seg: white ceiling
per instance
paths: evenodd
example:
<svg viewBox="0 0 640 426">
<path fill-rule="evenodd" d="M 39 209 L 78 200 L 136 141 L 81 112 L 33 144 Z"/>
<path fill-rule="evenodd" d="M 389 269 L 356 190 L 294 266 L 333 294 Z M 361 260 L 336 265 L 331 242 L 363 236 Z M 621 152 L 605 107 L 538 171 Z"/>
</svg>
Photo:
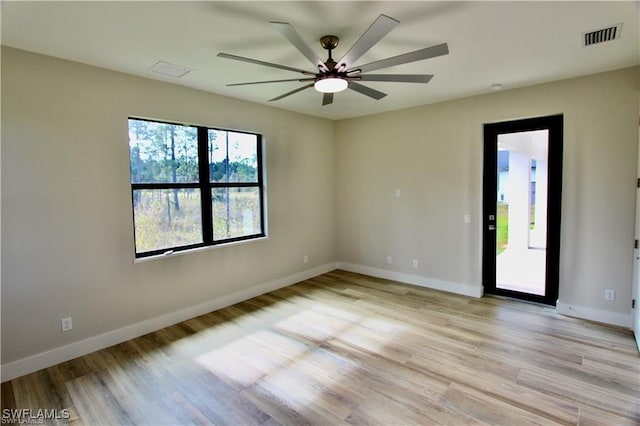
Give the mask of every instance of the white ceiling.
<svg viewBox="0 0 640 426">
<path fill-rule="evenodd" d="M 639 5 L 637 1 L 603 2 L 485 2 L 431 1 L 344 2 L 340 1 L 226 2 L 162 2 L 152 1 L 130 2 L 41 2 L 1 1 L 1 40 L 4 45 L 191 87 L 246 100 L 331 119 L 354 117 L 490 92 L 493 83 L 503 84 L 503 90 L 627 67 L 640 64 L 639 37 Z M 350 90 L 336 94 L 333 105 L 321 106 L 322 95 L 310 88 L 273 103 L 267 100 L 303 85 L 298 82 L 232 87 L 225 87 L 226 83 L 294 78 L 300 74 L 217 57 L 217 53 L 223 52 L 313 71 L 313 65 L 268 23 L 274 21 L 289 22 L 322 59 L 327 57 L 318 40 L 322 35 L 338 35 L 342 41 L 332 56 L 339 59 L 380 14 L 387 14 L 401 23 L 357 62 L 361 64 L 446 42 L 451 54 L 382 70 L 377 73 L 401 73 L 436 74 L 429 84 L 366 82 L 368 86 L 387 93 L 387 97 L 377 101 Z M 589 47 L 582 47 L 582 32 L 623 23 L 620 39 Z M 159 60 L 188 67 L 193 70 L 181 79 L 163 77 L 148 70 Z"/>
</svg>

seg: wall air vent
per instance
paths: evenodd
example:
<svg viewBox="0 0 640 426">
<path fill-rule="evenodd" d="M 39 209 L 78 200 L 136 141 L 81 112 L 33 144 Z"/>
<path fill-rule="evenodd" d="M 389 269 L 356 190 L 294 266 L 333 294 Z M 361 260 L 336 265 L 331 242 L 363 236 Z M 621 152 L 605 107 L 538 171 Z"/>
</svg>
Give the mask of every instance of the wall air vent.
<svg viewBox="0 0 640 426">
<path fill-rule="evenodd" d="M 608 41 L 614 40 L 620 38 L 621 31 L 622 27 L 622 23 L 616 25 L 605 28 L 587 32 L 583 33 L 583 40 L 584 46 L 588 46 L 601 43 Z"/>
</svg>

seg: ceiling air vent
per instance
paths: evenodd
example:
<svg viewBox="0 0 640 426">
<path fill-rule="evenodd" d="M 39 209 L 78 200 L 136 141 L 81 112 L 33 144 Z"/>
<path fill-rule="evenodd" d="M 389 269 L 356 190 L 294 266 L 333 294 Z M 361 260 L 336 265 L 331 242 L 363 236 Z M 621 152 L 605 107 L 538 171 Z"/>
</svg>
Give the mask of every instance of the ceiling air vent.
<svg viewBox="0 0 640 426">
<path fill-rule="evenodd" d="M 600 43 L 617 39 L 620 37 L 622 27 L 622 23 L 621 23 L 614 26 L 583 33 L 583 40 L 584 46 L 588 46 Z"/>
<path fill-rule="evenodd" d="M 191 69 L 178 65 L 162 61 L 159 61 L 148 70 L 169 77 L 180 78 L 182 77 L 191 71 Z"/>
</svg>

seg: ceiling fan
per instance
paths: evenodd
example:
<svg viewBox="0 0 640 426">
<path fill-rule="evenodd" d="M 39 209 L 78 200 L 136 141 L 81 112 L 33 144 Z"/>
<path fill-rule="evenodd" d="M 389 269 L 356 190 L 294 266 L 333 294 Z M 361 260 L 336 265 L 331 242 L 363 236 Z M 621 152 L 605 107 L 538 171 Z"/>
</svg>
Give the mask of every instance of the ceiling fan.
<svg viewBox="0 0 640 426">
<path fill-rule="evenodd" d="M 364 81 L 419 83 L 428 83 L 434 75 L 427 74 L 365 74 L 367 72 L 448 54 L 448 45 L 444 43 L 392 57 L 357 66 L 354 65 L 359 58 L 394 28 L 400 22 L 382 13 L 338 62 L 332 58 L 332 50 L 336 48 L 339 42 L 339 37 L 332 35 L 323 36 L 320 40 L 322 47 L 328 51 L 328 59 L 324 61 L 312 51 L 295 29 L 289 23 L 279 22 L 270 23 L 317 68 L 316 72 L 220 52 L 217 57 L 231 59 L 301 73 L 305 77 L 290 79 L 228 84 L 226 86 L 235 86 L 297 81 L 309 83 L 269 100 L 275 101 L 312 87 L 323 94 L 322 106 L 333 103 L 334 94 L 348 88 L 376 100 L 383 98 L 387 94 L 358 83 Z"/>
</svg>

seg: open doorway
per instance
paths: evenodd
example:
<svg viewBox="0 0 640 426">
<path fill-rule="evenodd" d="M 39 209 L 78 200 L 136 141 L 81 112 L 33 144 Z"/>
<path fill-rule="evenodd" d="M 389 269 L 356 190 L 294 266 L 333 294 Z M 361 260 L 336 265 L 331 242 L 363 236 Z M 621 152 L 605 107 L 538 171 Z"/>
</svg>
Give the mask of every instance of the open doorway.
<svg viewBox="0 0 640 426">
<path fill-rule="evenodd" d="M 489 124 L 485 125 L 484 192 L 484 210 L 485 218 L 483 264 L 483 280 L 486 293 L 503 295 L 555 305 L 558 293 L 561 182 L 562 170 L 562 115 Z"/>
</svg>

